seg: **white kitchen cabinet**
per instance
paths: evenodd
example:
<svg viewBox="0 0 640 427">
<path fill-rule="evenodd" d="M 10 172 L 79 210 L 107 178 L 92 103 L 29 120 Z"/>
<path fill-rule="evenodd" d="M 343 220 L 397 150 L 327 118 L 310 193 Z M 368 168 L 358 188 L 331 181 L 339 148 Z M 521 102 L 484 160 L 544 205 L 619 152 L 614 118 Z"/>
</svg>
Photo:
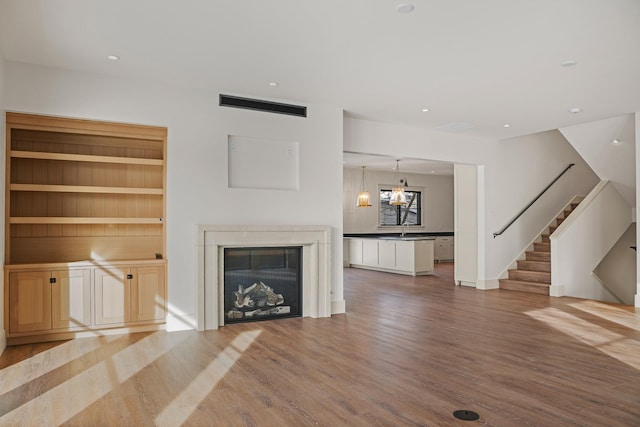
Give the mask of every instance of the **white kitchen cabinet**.
<svg viewBox="0 0 640 427">
<path fill-rule="evenodd" d="M 379 262 L 378 251 L 378 240 L 372 239 L 362 239 L 362 250 L 363 254 L 362 261 L 361 265 L 367 265 L 378 266 Z"/>
<path fill-rule="evenodd" d="M 376 270 L 411 275 L 424 275 L 432 273 L 434 264 L 434 238 L 417 239 L 413 238 L 406 239 L 400 238 L 396 239 L 356 238 L 350 238 L 349 248 L 350 258 L 349 262 L 352 267 Z"/>
<path fill-rule="evenodd" d="M 391 240 L 381 240 L 377 242 L 378 244 L 378 267 L 386 269 L 396 269 L 396 242 Z"/>
<path fill-rule="evenodd" d="M 454 260 L 454 236 L 442 236 L 436 238 L 434 247 L 435 253 L 434 259 L 438 261 L 443 261 Z"/>
<path fill-rule="evenodd" d="M 348 264 L 362 264 L 363 256 L 363 243 L 362 239 L 347 239 L 348 243 Z"/>
</svg>

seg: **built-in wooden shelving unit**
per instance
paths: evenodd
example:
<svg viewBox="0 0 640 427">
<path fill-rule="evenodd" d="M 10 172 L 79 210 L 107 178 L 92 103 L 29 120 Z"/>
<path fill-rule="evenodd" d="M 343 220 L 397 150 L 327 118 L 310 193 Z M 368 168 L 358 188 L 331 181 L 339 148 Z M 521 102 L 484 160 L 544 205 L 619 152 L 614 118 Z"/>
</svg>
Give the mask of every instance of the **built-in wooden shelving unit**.
<svg viewBox="0 0 640 427">
<path fill-rule="evenodd" d="M 166 251 L 166 128 L 34 115 L 8 112 L 6 118 L 7 127 L 5 241 L 6 298 L 8 337 L 52 332 L 37 326 L 33 329 L 24 325 L 37 317 L 38 309 L 23 305 L 28 295 L 41 297 L 40 292 L 52 292 L 45 289 L 27 289 L 34 280 L 15 281 L 30 271 L 44 274 L 81 268 L 83 273 L 72 277 L 90 281 L 92 298 L 89 322 L 82 320 L 85 328 L 128 325 L 131 320 L 142 321 L 131 305 L 131 298 L 122 296 L 128 315 L 112 325 L 96 319 L 96 314 L 110 308 L 95 306 L 97 300 L 110 304 L 119 299 L 117 283 L 108 284 L 112 276 L 97 273 L 111 267 L 139 271 L 144 263 L 145 279 L 143 289 L 127 290 L 132 282 L 122 282 L 126 294 L 134 293 L 140 298 L 165 299 Z M 100 285 L 101 295 L 96 295 L 97 277 L 104 278 L 106 284 Z M 147 319 L 153 323 L 163 321 L 165 311 L 163 307 L 160 318 Z M 43 309 L 42 313 L 56 313 L 56 307 Z M 156 284 L 147 279 L 161 276 Z M 154 265 L 160 270 L 149 274 Z M 22 303 L 16 292 L 23 293 Z M 95 260 L 100 260 L 100 267 L 95 266 Z"/>
</svg>

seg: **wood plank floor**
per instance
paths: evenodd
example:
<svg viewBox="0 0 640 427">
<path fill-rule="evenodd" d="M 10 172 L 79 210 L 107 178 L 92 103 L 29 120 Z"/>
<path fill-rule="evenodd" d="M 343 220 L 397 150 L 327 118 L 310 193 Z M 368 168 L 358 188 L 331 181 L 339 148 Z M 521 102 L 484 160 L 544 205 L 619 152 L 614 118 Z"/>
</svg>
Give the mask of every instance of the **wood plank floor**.
<svg viewBox="0 0 640 427">
<path fill-rule="evenodd" d="M 557 298 L 502 290 L 482 291 L 453 285 L 452 264 L 438 264 L 434 276 L 411 277 L 345 268 L 345 295 L 348 313 L 327 319 L 296 318 L 228 326 L 216 331 L 159 332 L 80 339 L 74 341 L 8 347 L 0 358 L 0 425 L 165 426 L 464 426 L 478 424 L 494 426 L 640 426 L 640 313 L 633 308 L 568 298 Z M 473 422 L 455 420 L 451 413 L 461 408 L 479 412 L 480 420 Z"/>
</svg>

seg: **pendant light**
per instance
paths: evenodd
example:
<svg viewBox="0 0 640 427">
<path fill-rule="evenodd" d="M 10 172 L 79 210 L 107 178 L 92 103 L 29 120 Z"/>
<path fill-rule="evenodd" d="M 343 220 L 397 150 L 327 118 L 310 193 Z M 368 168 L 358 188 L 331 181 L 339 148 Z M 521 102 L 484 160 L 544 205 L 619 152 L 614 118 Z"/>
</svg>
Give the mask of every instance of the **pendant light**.
<svg viewBox="0 0 640 427">
<path fill-rule="evenodd" d="M 365 170 L 365 166 L 362 166 L 362 171 L 361 190 L 358 194 L 357 200 L 356 207 L 371 207 L 371 202 L 370 193 L 366 191 Z"/>
<path fill-rule="evenodd" d="M 394 183 L 397 187 L 393 187 L 389 203 L 391 205 L 404 205 L 407 203 L 406 198 L 403 187 L 398 183 L 400 183 L 399 178 L 399 160 L 396 160 L 395 176 Z"/>
</svg>

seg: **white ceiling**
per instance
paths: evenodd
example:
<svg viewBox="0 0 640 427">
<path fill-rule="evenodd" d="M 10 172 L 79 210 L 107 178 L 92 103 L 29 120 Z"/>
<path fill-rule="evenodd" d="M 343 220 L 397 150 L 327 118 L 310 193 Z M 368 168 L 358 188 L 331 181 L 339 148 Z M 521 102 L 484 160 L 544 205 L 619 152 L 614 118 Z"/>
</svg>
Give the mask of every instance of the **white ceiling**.
<svg viewBox="0 0 640 427">
<path fill-rule="evenodd" d="M 375 155 L 346 152 L 343 155 L 344 167 L 359 168 L 366 165 L 367 170 L 378 170 L 382 171 L 395 172 L 396 160 L 398 160 L 399 172 L 404 173 L 429 174 L 440 175 L 453 175 L 453 164 L 448 162 L 435 161 L 422 159 L 408 158 L 399 158 Z"/>
<path fill-rule="evenodd" d="M 446 131 L 456 130 L 472 135 L 501 139 L 640 111 L 640 0 L 413 0 L 414 12 L 405 15 L 395 12 L 396 1 L 383 0 L 0 0 L 0 32 L 3 56 L 8 60 L 93 72 L 247 96 L 299 103 L 323 103 L 343 108 L 352 116 Z M 109 53 L 121 56 L 120 61 L 107 61 Z M 573 106 L 584 110 L 577 115 L 567 112 Z M 562 67 L 561 62 L 575 60 L 576 66 Z M 273 81 L 280 83 L 275 88 L 267 84 Z"/>
</svg>

